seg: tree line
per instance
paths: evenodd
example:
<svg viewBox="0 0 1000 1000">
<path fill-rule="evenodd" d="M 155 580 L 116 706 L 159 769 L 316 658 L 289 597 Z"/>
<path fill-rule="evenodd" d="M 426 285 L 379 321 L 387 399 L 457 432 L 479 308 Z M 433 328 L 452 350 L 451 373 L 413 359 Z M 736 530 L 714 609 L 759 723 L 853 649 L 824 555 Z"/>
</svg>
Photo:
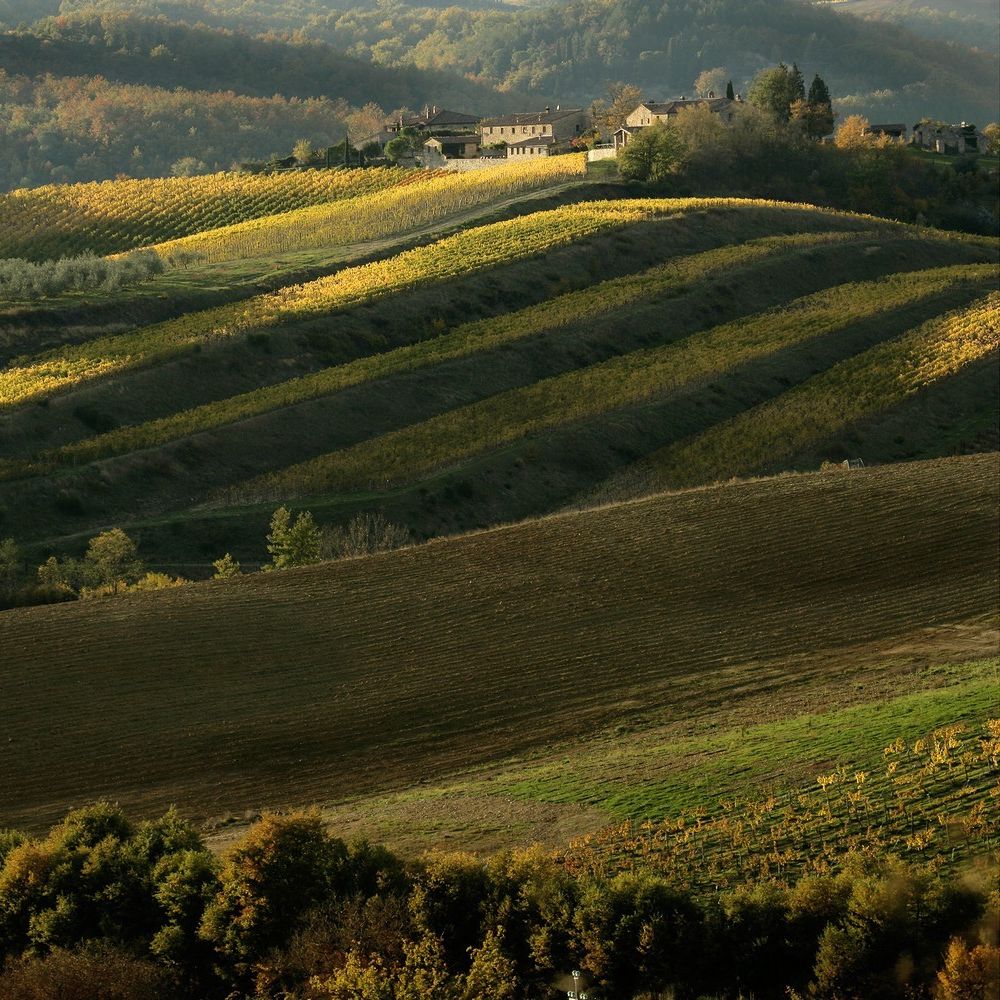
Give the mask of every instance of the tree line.
<svg viewBox="0 0 1000 1000">
<path fill-rule="evenodd" d="M 780 65 L 758 73 L 748 91 L 747 100 L 736 106 L 734 121 L 728 125 L 706 107 L 685 109 L 665 123 L 638 130 L 617 157 L 619 173 L 626 179 L 660 184 L 671 194 L 725 195 L 777 198 L 878 215 L 902 221 L 989 235 L 1000 229 L 1000 202 L 994 178 L 971 157 L 953 166 L 921 159 L 904 145 L 871 130 L 867 119 L 853 114 L 840 121 L 833 142 L 819 141 L 835 128 L 836 117 L 828 86 L 817 73 L 807 91 L 799 67 Z M 986 126 L 986 135 L 995 144 L 1000 132 L 995 126 Z"/>
<path fill-rule="evenodd" d="M 303 0 L 293 28 L 286 11 L 264 4 L 191 2 L 186 13 L 178 2 L 146 2 L 145 8 L 192 21 L 228 16 L 227 24 L 243 23 L 258 31 L 269 25 L 275 34 L 323 40 L 378 65 L 403 69 L 445 70 L 489 83 L 507 92 L 529 93 L 548 101 L 587 102 L 609 83 L 633 78 L 650 97 L 663 99 L 686 93 L 691 81 L 707 67 L 729 66 L 739 92 L 763 65 L 781 58 L 820 61 L 829 69 L 828 82 L 857 110 L 884 108 L 887 115 L 912 121 L 927 113 L 958 120 L 981 120 L 995 116 L 998 70 L 996 54 L 921 38 L 892 24 L 847 16 L 824 4 L 806 5 L 780 0 L 758 5 L 732 0 L 693 3 L 688 0 L 616 0 L 570 0 L 557 4 L 522 6 L 412 4 L 397 0 L 362 5 L 332 4 Z M 104 0 L 103 7 L 123 6 L 124 0 Z"/>
<path fill-rule="evenodd" d="M 486 85 L 416 68 L 387 68 L 343 54 L 318 41 L 266 38 L 118 12 L 104 14 L 84 13 L 47 19 L 0 36 L 0 190 L 40 184 L 112 179 L 120 174 L 135 177 L 166 176 L 177 162 L 186 160 L 200 171 L 228 169 L 238 162 L 266 159 L 306 135 L 320 146 L 365 139 L 381 127 L 385 109 L 427 102 L 448 103 L 484 113 L 505 108 L 511 100 Z M 380 109 L 376 128 L 353 120 L 369 106 Z"/>
<path fill-rule="evenodd" d="M 192 580 L 149 569 L 140 555 L 137 542 L 117 526 L 93 536 L 81 558 L 51 555 L 30 574 L 25 571 L 25 558 L 14 538 L 0 539 L 0 608 L 106 597 L 120 594 L 184 586 Z M 310 511 L 301 511 L 295 516 L 283 505 L 273 512 L 265 547 L 270 560 L 261 565 L 262 573 L 394 550 L 410 543 L 410 533 L 406 528 L 388 521 L 380 511 L 355 514 L 345 525 L 318 525 Z M 213 579 L 229 579 L 244 574 L 243 566 L 227 552 L 213 563 Z"/>
<path fill-rule="evenodd" d="M 849 855 L 840 868 L 804 876 L 792 885 L 761 881 L 709 896 L 694 897 L 665 879 L 639 870 L 608 877 L 572 873 L 557 855 L 533 846 L 483 859 L 460 853 L 435 853 L 407 863 L 383 847 L 330 835 L 317 814 L 265 815 L 220 859 L 209 851 L 197 829 L 172 810 L 158 819 L 134 822 L 117 806 L 102 802 L 70 813 L 41 840 L 0 830 L 0 997 L 102 997 L 110 1000 L 278 998 L 309 1000 L 513 1000 L 565 996 L 567 987 L 583 984 L 592 996 L 609 998 L 786 996 L 819 1000 L 902 1000 L 916 997 L 963 1000 L 996 996 L 999 950 L 989 933 L 997 917 L 987 884 L 872 855 Z"/>
</svg>

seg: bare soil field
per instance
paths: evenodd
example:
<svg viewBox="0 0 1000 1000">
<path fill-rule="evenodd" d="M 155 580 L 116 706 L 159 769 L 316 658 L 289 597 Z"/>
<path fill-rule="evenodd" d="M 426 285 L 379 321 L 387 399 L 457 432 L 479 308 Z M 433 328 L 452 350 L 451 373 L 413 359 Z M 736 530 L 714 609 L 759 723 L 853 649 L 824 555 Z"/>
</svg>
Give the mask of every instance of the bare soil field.
<svg viewBox="0 0 1000 1000">
<path fill-rule="evenodd" d="M 373 557 L 72 605 L 0 613 L 0 824 L 38 830 L 72 807 L 104 795 L 144 813 L 176 803 L 196 818 L 384 794 L 519 754 L 576 742 L 600 731 L 692 724 L 716 711 L 786 711 L 854 699 L 875 700 L 913 681 L 914 663 L 957 662 L 989 650 L 997 602 L 998 457 L 992 454 L 839 473 L 786 476 L 685 491 L 503 527 Z M 579 813 L 570 825 L 595 819 Z"/>
</svg>

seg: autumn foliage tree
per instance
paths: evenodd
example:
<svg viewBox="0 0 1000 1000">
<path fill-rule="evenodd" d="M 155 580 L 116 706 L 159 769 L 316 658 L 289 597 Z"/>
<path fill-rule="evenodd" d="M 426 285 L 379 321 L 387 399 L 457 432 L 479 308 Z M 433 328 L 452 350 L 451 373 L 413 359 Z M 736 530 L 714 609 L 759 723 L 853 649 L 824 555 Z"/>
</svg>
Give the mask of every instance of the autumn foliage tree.
<svg viewBox="0 0 1000 1000">
<path fill-rule="evenodd" d="M 89 572 L 98 584 L 110 588 L 112 593 L 118 593 L 122 587 L 139 579 L 143 572 L 143 564 L 139 558 L 136 544 L 121 528 L 113 528 L 98 535 L 90 540 L 84 559 L 84 566 Z"/>
<path fill-rule="evenodd" d="M 598 99 L 591 104 L 590 115 L 595 125 L 606 135 L 611 135 L 624 124 L 625 120 L 638 106 L 642 100 L 642 92 L 637 86 L 620 82 L 609 86 L 606 99 Z"/>
<path fill-rule="evenodd" d="M 205 912 L 201 933 L 239 974 L 252 975 L 254 965 L 273 949 L 286 945 L 310 908 L 336 894 L 347 853 L 345 843 L 327 835 L 317 815 L 265 816 L 226 858 L 221 871 L 219 893 Z"/>
</svg>

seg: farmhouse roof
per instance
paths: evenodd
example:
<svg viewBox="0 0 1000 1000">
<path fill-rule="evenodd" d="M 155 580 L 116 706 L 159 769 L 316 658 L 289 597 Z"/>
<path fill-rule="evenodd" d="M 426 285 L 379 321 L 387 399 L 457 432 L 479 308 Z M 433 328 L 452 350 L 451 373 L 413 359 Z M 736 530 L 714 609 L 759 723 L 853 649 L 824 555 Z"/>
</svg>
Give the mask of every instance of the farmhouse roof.
<svg viewBox="0 0 1000 1000">
<path fill-rule="evenodd" d="M 974 124 L 963 122 L 956 124 L 948 124 L 943 122 L 923 121 L 913 125 L 914 130 L 919 129 L 931 129 L 937 134 L 948 132 L 956 134 L 975 135 L 978 130 Z"/>
<path fill-rule="evenodd" d="M 682 98 L 664 102 L 647 101 L 638 106 L 644 107 L 657 116 L 667 116 L 676 114 L 682 109 L 705 106 L 715 112 L 720 112 L 730 105 L 736 102 L 727 98 L 702 98 L 692 99 Z"/>
<path fill-rule="evenodd" d="M 424 145 L 434 142 L 443 145 L 458 145 L 479 144 L 480 140 L 480 136 L 476 133 L 465 133 L 461 134 L 439 134 L 430 136 Z"/>
<path fill-rule="evenodd" d="M 422 128 L 445 127 L 456 125 L 473 126 L 478 125 L 479 117 L 470 114 L 432 107 L 426 108 L 423 113 L 402 117 L 402 127 L 410 126 Z M 400 124 L 398 119 L 389 123 L 398 129 Z"/>
<path fill-rule="evenodd" d="M 553 145 L 557 142 L 556 138 L 550 135 L 539 135 L 508 143 L 508 148 L 524 147 L 536 147 Z"/>
<path fill-rule="evenodd" d="M 560 109 L 553 110 L 547 109 L 539 112 L 523 112 L 483 119 L 482 124 L 486 126 L 526 125 L 535 124 L 552 124 L 566 117 L 579 115 L 583 113 L 581 108 Z"/>
</svg>

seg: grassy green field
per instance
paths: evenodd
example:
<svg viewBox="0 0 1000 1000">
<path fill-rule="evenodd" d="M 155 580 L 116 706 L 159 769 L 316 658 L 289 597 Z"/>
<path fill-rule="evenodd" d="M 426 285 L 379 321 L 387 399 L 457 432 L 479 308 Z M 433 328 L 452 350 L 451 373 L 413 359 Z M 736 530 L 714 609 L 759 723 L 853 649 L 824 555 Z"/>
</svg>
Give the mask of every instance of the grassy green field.
<svg viewBox="0 0 1000 1000">
<path fill-rule="evenodd" d="M 791 476 L 664 495 L 500 528 L 369 558 L 100 601 L 0 614 L 0 680 L 6 703 L 0 810 L 6 824 L 38 829 L 78 802 L 104 795 L 146 812 L 177 802 L 191 815 L 215 819 L 222 839 L 244 814 L 266 807 L 320 803 L 338 824 L 405 845 L 495 846 L 526 838 L 557 841 L 594 831 L 622 816 L 656 817 L 701 801 L 717 775 L 716 793 L 747 794 L 763 785 L 807 781 L 839 764 L 865 766 L 886 738 L 916 738 L 940 723 L 985 721 L 995 662 L 997 460 L 990 455 L 857 471 Z"/>
</svg>

